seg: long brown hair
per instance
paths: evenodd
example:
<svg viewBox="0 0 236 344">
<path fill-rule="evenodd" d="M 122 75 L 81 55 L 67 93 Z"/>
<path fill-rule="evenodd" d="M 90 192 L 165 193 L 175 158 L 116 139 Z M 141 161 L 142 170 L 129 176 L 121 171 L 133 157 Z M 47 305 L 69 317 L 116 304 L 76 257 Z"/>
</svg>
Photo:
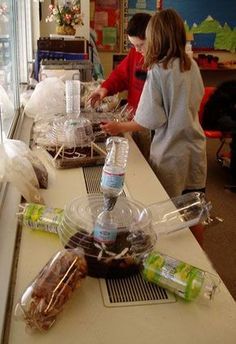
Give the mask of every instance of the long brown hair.
<svg viewBox="0 0 236 344">
<path fill-rule="evenodd" d="M 157 12 L 151 17 L 146 30 L 146 50 L 144 62 L 144 66 L 147 68 L 151 68 L 154 64 L 158 63 L 162 63 L 164 69 L 167 69 L 169 62 L 175 58 L 179 57 L 180 61 L 180 68 L 181 72 L 183 72 L 190 69 L 191 65 L 191 61 L 185 51 L 186 39 L 186 34 L 184 24 L 182 19 L 176 11 L 172 9 L 165 9 Z"/>
</svg>

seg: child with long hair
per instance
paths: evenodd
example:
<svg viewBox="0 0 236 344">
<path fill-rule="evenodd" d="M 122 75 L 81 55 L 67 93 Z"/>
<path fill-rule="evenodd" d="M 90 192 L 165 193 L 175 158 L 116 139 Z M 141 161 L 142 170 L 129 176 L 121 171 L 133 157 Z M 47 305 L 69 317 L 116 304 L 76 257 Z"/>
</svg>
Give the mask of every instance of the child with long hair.
<svg viewBox="0 0 236 344">
<path fill-rule="evenodd" d="M 103 125 L 103 129 L 113 135 L 123 132 L 140 130 L 144 127 L 155 131 L 151 146 L 150 162 L 159 179 L 171 198 L 189 190 L 205 189 L 206 175 L 206 141 L 204 133 L 199 122 L 198 111 L 204 92 L 204 88 L 199 69 L 195 61 L 189 58 L 185 51 L 186 35 L 183 21 L 174 9 L 165 9 L 153 15 L 147 27 L 146 34 L 146 51 L 144 60 L 145 66 L 148 70 L 147 77 L 135 117 L 132 122 L 122 123 L 109 122 Z"/>
<path fill-rule="evenodd" d="M 107 123 L 101 126 L 104 130 L 112 135 L 127 131 L 136 131 L 145 128 L 154 130 L 154 135 L 151 145 L 149 161 L 155 173 L 170 197 L 177 196 L 190 191 L 205 191 L 207 166 L 206 159 L 206 141 L 204 133 L 199 121 L 198 111 L 204 92 L 203 82 L 196 62 L 185 53 L 186 35 L 183 20 L 174 9 L 165 9 L 152 15 L 146 30 L 146 48 L 144 60 L 144 66 L 148 70 L 147 77 L 136 113 L 132 122 L 122 123 Z"/>
</svg>

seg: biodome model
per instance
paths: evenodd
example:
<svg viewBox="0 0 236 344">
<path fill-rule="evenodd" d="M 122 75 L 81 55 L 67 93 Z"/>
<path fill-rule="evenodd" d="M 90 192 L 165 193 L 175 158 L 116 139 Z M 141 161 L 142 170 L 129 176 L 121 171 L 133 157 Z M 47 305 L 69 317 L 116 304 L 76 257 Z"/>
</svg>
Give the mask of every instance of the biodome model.
<svg viewBox="0 0 236 344">
<path fill-rule="evenodd" d="M 149 212 L 142 204 L 130 200 L 125 197 L 119 197 L 111 213 L 113 220 L 117 227 L 117 232 L 115 241 L 105 243 L 97 241 L 94 235 L 96 221 L 98 216 L 103 211 L 103 196 L 100 194 L 95 194 L 77 198 L 67 204 L 64 211 L 64 217 L 59 230 L 59 235 L 63 246 L 67 248 L 83 247 L 88 265 L 88 272 L 89 276 L 102 277 L 108 276 L 113 277 L 118 277 L 128 275 L 137 271 L 137 258 L 141 253 L 149 251 L 153 246 L 156 241 L 156 235 L 151 226 L 151 217 Z"/>
<path fill-rule="evenodd" d="M 110 217 L 111 230 L 116 229 L 116 236 L 108 236 L 108 240 L 100 240 L 96 235 L 96 225 L 98 217 L 104 210 L 104 202 L 102 194 L 92 194 L 74 199 L 65 206 L 63 219 L 58 229 L 58 233 L 62 243 L 65 248 L 83 247 L 85 253 L 85 257 L 88 265 L 88 275 L 98 277 L 122 277 L 137 272 L 139 267 L 140 259 L 144 254 L 153 250 L 161 234 L 168 234 L 195 224 L 205 220 L 209 215 L 210 204 L 206 202 L 202 193 L 194 192 L 161 202 L 154 203 L 146 207 L 142 204 L 136 201 L 131 200 L 123 196 L 119 196 L 114 207 L 110 213 Z"/>
</svg>

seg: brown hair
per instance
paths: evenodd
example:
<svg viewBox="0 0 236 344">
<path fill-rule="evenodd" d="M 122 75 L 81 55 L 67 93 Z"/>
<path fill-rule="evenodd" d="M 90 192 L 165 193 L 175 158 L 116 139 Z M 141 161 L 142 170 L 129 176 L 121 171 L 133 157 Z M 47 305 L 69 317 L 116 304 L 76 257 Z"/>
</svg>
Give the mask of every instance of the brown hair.
<svg viewBox="0 0 236 344">
<path fill-rule="evenodd" d="M 145 34 L 146 28 L 151 17 L 151 15 L 146 13 L 137 13 L 129 20 L 128 25 L 126 31 L 127 35 L 131 36 L 132 37 L 137 37 L 143 40 L 145 39 Z"/>
<path fill-rule="evenodd" d="M 184 24 L 182 19 L 176 11 L 172 9 L 166 9 L 155 13 L 151 18 L 147 27 L 146 32 L 146 51 L 144 60 L 146 68 L 151 68 L 154 64 L 159 63 L 163 63 L 163 68 L 167 70 L 169 62 L 174 58 L 178 57 L 180 60 L 180 68 L 181 72 L 183 72 L 190 69 L 191 65 L 191 61 L 185 51 L 186 39 L 186 34 Z"/>
</svg>

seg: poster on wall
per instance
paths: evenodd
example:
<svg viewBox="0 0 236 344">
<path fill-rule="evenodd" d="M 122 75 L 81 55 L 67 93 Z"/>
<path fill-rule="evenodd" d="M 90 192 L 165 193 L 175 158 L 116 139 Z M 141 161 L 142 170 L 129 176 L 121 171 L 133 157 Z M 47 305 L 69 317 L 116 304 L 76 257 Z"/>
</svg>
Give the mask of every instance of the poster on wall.
<svg viewBox="0 0 236 344">
<path fill-rule="evenodd" d="M 163 8 L 175 8 L 184 20 L 185 22 L 186 31 L 193 34 L 193 40 L 192 44 L 194 49 L 219 50 L 226 50 L 232 52 L 236 52 L 236 0 L 226 0 L 222 1 L 208 0 L 209 1 L 201 0 L 163 0 Z"/>
<path fill-rule="evenodd" d="M 96 44 L 99 51 L 117 52 L 120 48 L 120 0 L 94 0 L 90 2 L 90 26 L 96 33 Z"/>
<path fill-rule="evenodd" d="M 162 0 L 124 0 L 123 3 L 123 35 L 122 40 L 123 52 L 127 52 L 129 50 L 130 46 L 127 36 L 125 32 L 128 22 L 133 15 L 137 13 L 142 12 L 152 14 L 161 7 Z"/>
</svg>

